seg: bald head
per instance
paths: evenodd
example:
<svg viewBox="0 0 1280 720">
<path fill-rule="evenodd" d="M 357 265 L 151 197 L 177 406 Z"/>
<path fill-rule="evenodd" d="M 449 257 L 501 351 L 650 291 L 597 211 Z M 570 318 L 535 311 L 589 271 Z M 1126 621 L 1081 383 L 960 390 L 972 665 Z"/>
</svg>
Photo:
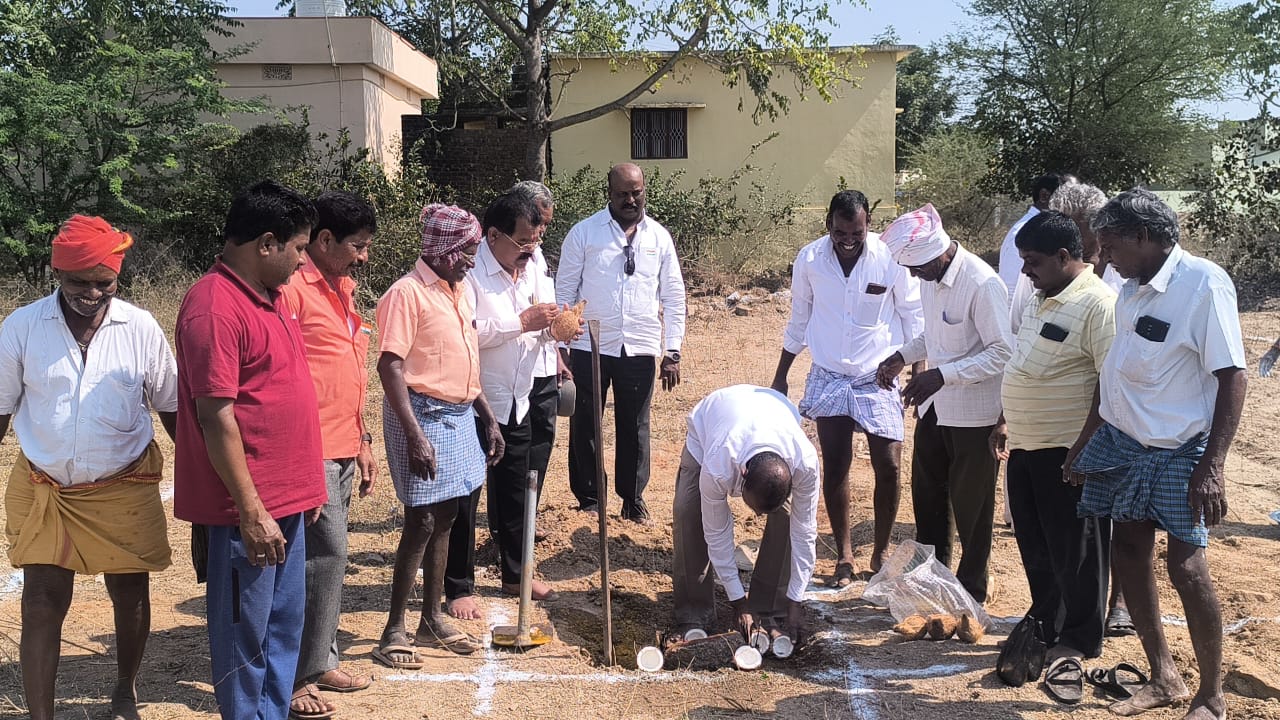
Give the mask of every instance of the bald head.
<svg viewBox="0 0 1280 720">
<path fill-rule="evenodd" d="M 780 508 L 791 494 L 792 480 L 791 469 L 778 453 L 764 452 L 751 457 L 746 464 L 742 494 L 743 502 L 757 514 L 768 514 Z"/>
<path fill-rule="evenodd" d="M 643 172 L 637 165 L 630 163 L 622 163 L 612 167 L 608 174 L 608 192 L 609 208 L 613 217 L 625 231 L 639 223 L 643 217 L 645 205 L 645 189 Z"/>
</svg>

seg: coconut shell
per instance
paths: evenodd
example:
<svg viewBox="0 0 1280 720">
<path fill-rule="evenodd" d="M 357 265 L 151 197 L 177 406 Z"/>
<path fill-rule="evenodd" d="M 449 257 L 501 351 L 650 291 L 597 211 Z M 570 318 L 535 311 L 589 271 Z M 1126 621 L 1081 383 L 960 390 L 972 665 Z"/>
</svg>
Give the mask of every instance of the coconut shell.
<svg viewBox="0 0 1280 720">
<path fill-rule="evenodd" d="M 936 614 L 928 617 L 927 622 L 928 635 L 931 640 L 945 640 L 951 637 L 955 634 L 958 624 L 957 619 L 953 616 L 946 614 Z"/>
<path fill-rule="evenodd" d="M 549 330 L 552 337 L 559 342 L 567 342 L 572 341 L 579 331 L 579 323 L 586 304 L 585 298 L 572 307 L 561 312 L 553 321 Z"/>
<path fill-rule="evenodd" d="M 913 615 L 906 618 L 894 626 L 893 630 L 902 635 L 908 640 L 918 640 L 923 638 L 927 631 L 927 621 L 923 616 L 917 615 Z"/>
<path fill-rule="evenodd" d="M 981 624 L 969 614 L 967 613 L 961 615 L 956 631 L 957 637 L 964 642 L 973 644 L 981 640 L 984 635 L 985 631 Z"/>
</svg>

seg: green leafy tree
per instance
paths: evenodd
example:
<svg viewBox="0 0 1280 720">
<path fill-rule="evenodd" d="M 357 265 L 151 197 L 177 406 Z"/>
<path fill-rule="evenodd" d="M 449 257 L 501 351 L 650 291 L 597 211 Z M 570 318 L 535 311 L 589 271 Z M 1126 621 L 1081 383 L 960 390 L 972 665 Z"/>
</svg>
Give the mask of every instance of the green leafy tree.
<svg viewBox="0 0 1280 720">
<path fill-rule="evenodd" d="M 954 79 L 945 72 L 944 55 L 939 46 L 929 46 L 915 51 L 897 63 L 896 104 L 903 111 L 897 115 L 895 134 L 897 170 L 907 168 L 907 159 L 921 141 L 946 127 L 948 119 L 957 111 L 958 95 Z M 878 44 L 900 44 L 900 39 L 893 28 L 890 27 L 873 41 Z"/>
<path fill-rule="evenodd" d="M 990 190 L 1021 195 L 1030 179 L 1046 170 L 1069 171 L 1103 187 L 1123 187 L 1175 177 L 1186 170 L 1187 149 L 1198 129 L 1189 107 L 1196 102 L 1219 97 L 1238 56 L 1243 39 L 1236 11 L 1219 9 L 1212 0 L 972 0 L 971 13 L 988 31 L 952 44 L 960 73 L 981 83 L 973 103 L 972 121 L 983 133 L 1000 140 L 995 167 L 986 184 Z"/>
<path fill-rule="evenodd" d="M 0 240 L 9 269 L 38 282 L 44 278 L 50 240 L 59 223 L 75 211 L 100 214 L 117 223 L 131 226 L 161 217 L 170 210 L 149 204 L 147 195 L 179 171 L 177 157 L 186 144 L 207 130 L 206 118 L 249 106 L 232 103 L 221 96 L 207 34 L 227 32 L 226 4 L 210 0 L 9 0 L 0 4 Z"/>
<path fill-rule="evenodd" d="M 1241 79 L 1251 99 L 1258 103 L 1260 117 L 1280 111 L 1280 0 L 1254 0 L 1237 8 L 1240 24 L 1245 34 L 1244 58 L 1240 68 Z"/>
<path fill-rule="evenodd" d="M 1274 286 L 1280 269 L 1280 163 L 1275 158 L 1280 157 L 1280 118 L 1264 117 L 1243 124 L 1226 140 L 1214 147 L 1213 165 L 1200 181 L 1201 190 L 1192 198 L 1191 226 L 1216 252 L 1217 258 L 1239 277 L 1265 281 Z"/>
<path fill-rule="evenodd" d="M 446 3 L 439 0 L 364 0 L 356 6 L 375 11 L 425 52 L 437 52 L 443 90 L 479 95 L 493 103 L 508 104 L 513 84 L 523 89 L 522 104 L 512 103 L 507 109 L 525 125 L 529 134 L 522 176 L 540 180 L 546 176 L 546 147 L 552 132 L 604 116 L 622 108 L 671 75 L 682 59 L 700 58 L 722 71 L 726 85 L 745 88 L 744 96 L 754 97 L 753 116 L 774 118 L 787 111 L 793 92 L 812 92 L 829 101 L 839 83 L 853 80 L 851 68 L 827 51 L 831 0 L 664 0 L 642 6 L 625 0 L 451 0 Z M 644 63 L 648 75 L 633 87 L 621 89 L 615 99 L 584 111 L 552 118 L 550 59 L 551 53 L 612 53 L 618 62 L 633 60 Z M 774 87 L 779 69 L 793 70 L 786 87 Z M 653 53 L 650 48 L 665 48 L 669 52 Z M 559 80 L 571 81 L 572 71 Z"/>
</svg>

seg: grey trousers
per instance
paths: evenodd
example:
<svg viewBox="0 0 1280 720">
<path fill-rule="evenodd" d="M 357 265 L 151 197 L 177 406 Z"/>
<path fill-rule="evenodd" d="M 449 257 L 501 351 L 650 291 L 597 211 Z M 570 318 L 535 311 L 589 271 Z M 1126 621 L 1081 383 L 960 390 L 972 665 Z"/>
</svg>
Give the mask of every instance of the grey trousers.
<svg viewBox="0 0 1280 720">
<path fill-rule="evenodd" d="M 348 557 L 348 516 L 356 465 L 354 458 L 324 461 L 328 497 L 319 520 L 305 528 L 306 546 L 306 601 L 305 618 L 294 686 L 299 686 L 339 666 L 339 656 L 336 636 L 339 624 L 342 592 Z"/>
<path fill-rule="evenodd" d="M 713 627 L 716 617 L 714 597 L 714 571 L 710 564 L 702 522 L 699 480 L 701 469 L 686 448 L 682 455 L 676 483 L 673 517 L 673 612 L 675 625 L 691 625 L 707 629 Z M 781 508 L 769 514 L 748 590 L 748 605 L 756 620 L 775 619 L 785 616 L 788 605 L 787 593 L 791 570 L 790 517 L 791 502 L 789 498 Z"/>
</svg>

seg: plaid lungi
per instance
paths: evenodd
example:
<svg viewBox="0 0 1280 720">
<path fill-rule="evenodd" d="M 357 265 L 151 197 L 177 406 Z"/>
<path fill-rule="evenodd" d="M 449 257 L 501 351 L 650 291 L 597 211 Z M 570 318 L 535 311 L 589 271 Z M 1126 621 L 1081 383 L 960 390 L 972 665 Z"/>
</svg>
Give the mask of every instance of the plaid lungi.
<svg viewBox="0 0 1280 720">
<path fill-rule="evenodd" d="M 806 381 L 805 393 L 798 407 L 800 414 L 809 419 L 828 417 L 851 417 L 864 432 L 891 440 L 902 441 L 904 437 L 904 409 L 900 394 L 896 389 L 884 390 L 877 384 L 875 372 L 859 377 L 844 375 L 813 365 Z"/>
<path fill-rule="evenodd" d="M 1105 422 L 1089 441 L 1072 468 L 1087 477 L 1077 509 L 1079 517 L 1109 517 L 1116 521 L 1151 521 L 1179 540 L 1198 547 L 1208 547 L 1208 532 L 1201 515 L 1194 515 L 1189 504 L 1189 479 L 1206 449 L 1207 433 L 1202 433 L 1175 450 L 1145 447 L 1110 424 Z"/>
<path fill-rule="evenodd" d="M 409 390 L 411 407 L 424 434 L 435 450 L 436 466 L 435 479 L 430 479 L 413 473 L 410 468 L 408 442 L 405 431 L 384 397 L 383 414 L 384 440 L 390 473 L 399 500 L 408 507 L 419 507 L 469 495 L 483 484 L 486 474 L 486 457 L 479 443 L 471 403 L 452 404 Z"/>
</svg>

